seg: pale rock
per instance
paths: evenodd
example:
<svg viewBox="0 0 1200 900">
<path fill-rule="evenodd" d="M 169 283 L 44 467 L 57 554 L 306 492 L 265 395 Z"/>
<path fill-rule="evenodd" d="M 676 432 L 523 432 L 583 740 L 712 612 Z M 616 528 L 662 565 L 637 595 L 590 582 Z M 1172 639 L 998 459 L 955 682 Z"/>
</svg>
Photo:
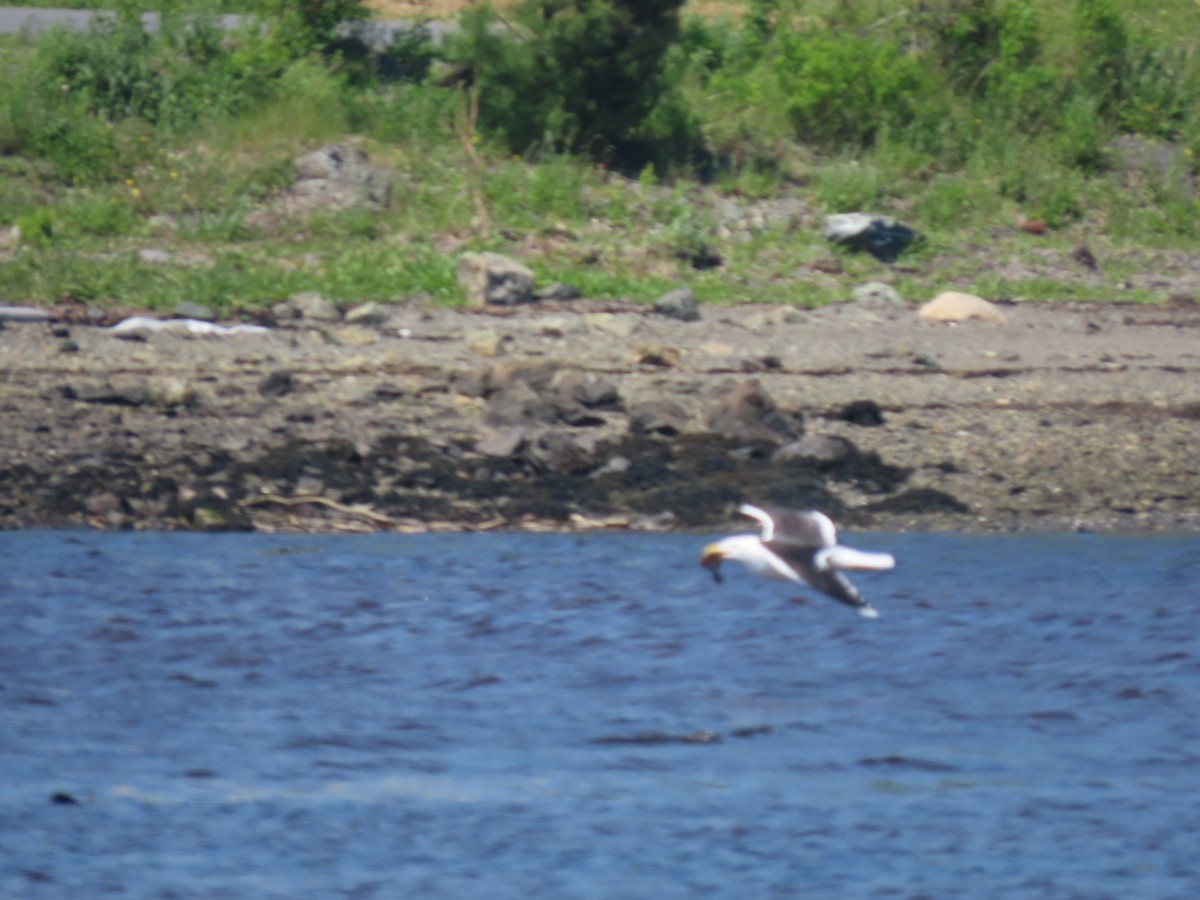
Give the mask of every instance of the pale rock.
<svg viewBox="0 0 1200 900">
<path fill-rule="evenodd" d="M 349 325 L 378 326 L 386 325 L 391 319 L 392 311 L 387 307 L 374 301 L 369 301 L 347 311 L 344 316 L 344 321 Z"/>
<path fill-rule="evenodd" d="M 509 335 L 488 331 L 478 331 L 467 334 L 467 346 L 476 355 L 487 358 L 493 358 L 504 355 L 507 351 L 509 345 L 513 344 L 513 338 Z"/>
<path fill-rule="evenodd" d="M 1004 323 L 1007 319 L 996 305 L 978 296 L 954 291 L 947 291 L 941 293 L 920 308 L 918 312 L 919 317 L 937 321 L 954 322 L 966 321 L 974 319 L 992 323 Z"/>
<path fill-rule="evenodd" d="M 611 313 L 594 313 L 583 316 L 584 323 L 589 330 L 614 337 L 621 338 L 628 338 L 637 330 L 641 323 L 641 319 L 631 316 L 621 316 Z"/>
<path fill-rule="evenodd" d="M 364 346 L 376 343 L 380 336 L 372 329 L 357 325 L 350 325 L 343 327 L 329 330 L 326 335 L 330 342 L 340 346 L 349 347 L 355 347 Z"/>
<path fill-rule="evenodd" d="M 528 429 L 520 425 L 509 425 L 492 429 L 475 443 L 475 451 L 483 455 L 494 458 L 508 458 L 513 456 L 519 451 L 526 441 L 528 434 Z"/>
<path fill-rule="evenodd" d="M 298 318 L 322 321 L 335 321 L 341 318 L 340 312 L 336 306 L 317 292 L 301 292 L 290 297 L 286 304 Z"/>
<path fill-rule="evenodd" d="M 899 306 L 904 304 L 903 298 L 893 286 L 879 281 L 873 281 L 855 286 L 852 290 L 852 298 L 859 303 L 872 303 Z"/>
<path fill-rule="evenodd" d="M 151 398 L 155 405 L 165 408 L 188 406 L 194 403 L 196 399 L 195 389 L 183 380 L 175 377 L 164 377 L 152 381 L 149 388 Z"/>
</svg>

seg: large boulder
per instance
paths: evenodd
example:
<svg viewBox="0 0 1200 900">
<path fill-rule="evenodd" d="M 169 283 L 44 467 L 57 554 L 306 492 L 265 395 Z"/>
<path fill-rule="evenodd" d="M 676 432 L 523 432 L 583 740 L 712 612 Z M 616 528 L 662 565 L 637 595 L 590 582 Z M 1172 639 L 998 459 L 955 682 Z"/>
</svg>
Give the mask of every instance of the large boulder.
<svg viewBox="0 0 1200 900">
<path fill-rule="evenodd" d="M 476 307 L 489 305 L 510 306 L 533 302 L 536 298 L 533 293 L 534 275 L 528 267 L 505 255 L 489 252 L 476 253 L 470 252 L 460 255 L 457 272 L 458 283 L 465 289 L 468 306 Z"/>
<path fill-rule="evenodd" d="M 721 436 L 738 441 L 779 443 L 794 440 L 801 435 L 802 429 L 795 417 L 789 416 L 780 411 L 776 404 L 757 379 L 751 379 L 739 383 L 719 397 L 709 416 L 708 425 L 712 432 Z"/>
</svg>

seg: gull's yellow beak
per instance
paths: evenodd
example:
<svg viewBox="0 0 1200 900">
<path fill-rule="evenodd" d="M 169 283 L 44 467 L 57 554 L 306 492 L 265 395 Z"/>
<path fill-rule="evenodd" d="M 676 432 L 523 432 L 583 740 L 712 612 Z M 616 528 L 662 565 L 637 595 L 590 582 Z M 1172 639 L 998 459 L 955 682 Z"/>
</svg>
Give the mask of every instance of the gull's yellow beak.
<svg viewBox="0 0 1200 900">
<path fill-rule="evenodd" d="M 720 571 L 721 563 L 726 559 L 724 551 L 718 544 L 710 544 L 703 549 L 700 561 L 700 564 L 711 571 L 714 581 L 719 584 L 723 581 Z"/>
</svg>

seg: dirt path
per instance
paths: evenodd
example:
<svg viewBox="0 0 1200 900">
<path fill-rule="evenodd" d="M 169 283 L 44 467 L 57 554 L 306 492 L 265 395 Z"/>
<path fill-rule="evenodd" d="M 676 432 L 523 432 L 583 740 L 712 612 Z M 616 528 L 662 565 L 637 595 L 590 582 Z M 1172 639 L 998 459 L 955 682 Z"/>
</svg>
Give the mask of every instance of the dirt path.
<svg viewBox="0 0 1200 900">
<path fill-rule="evenodd" d="M 701 322 L 680 322 L 638 308 L 577 302 L 498 313 L 403 306 L 375 325 L 304 321 L 259 334 L 199 337 L 160 333 L 130 341 L 96 326 L 65 323 L 7 324 L 0 337 L 0 527 L 59 526 L 340 530 L 451 528 L 722 527 L 738 499 L 820 506 L 849 524 L 882 528 L 1195 530 L 1200 524 L 1200 306 L 1028 305 L 1006 307 L 1007 324 L 925 322 L 909 308 L 847 304 L 812 312 L 762 307 L 706 308 Z M 736 393 L 772 429 L 731 433 L 713 418 Z"/>
</svg>

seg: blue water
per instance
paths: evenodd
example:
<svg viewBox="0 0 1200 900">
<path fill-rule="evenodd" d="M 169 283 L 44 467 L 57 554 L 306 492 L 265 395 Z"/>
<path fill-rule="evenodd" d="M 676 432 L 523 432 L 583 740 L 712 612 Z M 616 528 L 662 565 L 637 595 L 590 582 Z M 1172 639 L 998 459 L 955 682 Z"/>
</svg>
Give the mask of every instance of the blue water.
<svg viewBox="0 0 1200 900">
<path fill-rule="evenodd" d="M 16 532 L 0 535 L 0 898 L 504 898 L 881 897 L 1192 898 L 1200 894 L 1200 545 L 1196 537 L 857 535 L 848 544 L 895 553 L 898 569 L 854 578 L 882 615 L 869 621 L 836 603 L 737 572 L 718 587 L 696 563 L 704 537 L 673 535 L 565 535 L 289 536 Z"/>
</svg>

